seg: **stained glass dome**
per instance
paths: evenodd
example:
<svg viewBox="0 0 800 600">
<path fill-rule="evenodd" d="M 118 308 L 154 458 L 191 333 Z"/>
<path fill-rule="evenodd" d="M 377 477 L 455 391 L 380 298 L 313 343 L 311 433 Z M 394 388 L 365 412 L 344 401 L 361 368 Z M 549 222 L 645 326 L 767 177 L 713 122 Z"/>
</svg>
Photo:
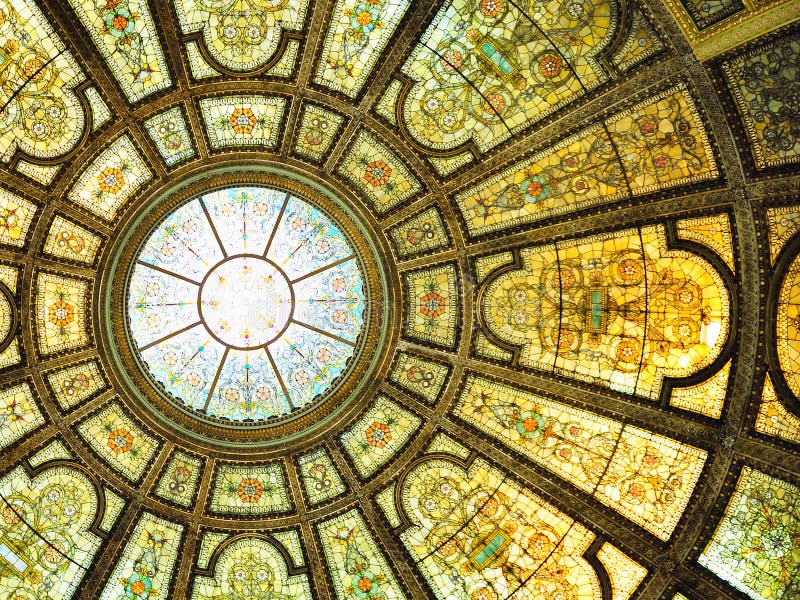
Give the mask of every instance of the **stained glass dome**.
<svg viewBox="0 0 800 600">
<path fill-rule="evenodd" d="M 780 0 L 0 0 L 0 598 L 18 600 L 423 600 L 787 600 L 800 594 L 800 1 Z"/>
<path fill-rule="evenodd" d="M 345 374 L 364 325 L 365 293 L 359 257 L 335 221 L 308 201 L 282 191 L 265 188 L 235 187 L 208 193 L 178 208 L 156 227 L 139 251 L 130 279 L 127 304 L 130 332 L 140 359 L 155 381 L 175 398 L 196 411 L 232 421 L 259 421 L 283 415 L 311 404 Z"/>
</svg>

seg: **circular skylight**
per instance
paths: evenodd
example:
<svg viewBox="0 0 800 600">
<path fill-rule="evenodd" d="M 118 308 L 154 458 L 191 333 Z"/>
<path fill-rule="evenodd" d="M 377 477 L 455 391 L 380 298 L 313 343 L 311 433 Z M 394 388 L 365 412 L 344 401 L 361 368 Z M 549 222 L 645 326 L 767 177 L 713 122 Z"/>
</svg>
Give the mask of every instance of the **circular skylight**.
<svg viewBox="0 0 800 600">
<path fill-rule="evenodd" d="M 365 295 L 360 262 L 349 239 L 334 220 L 307 200 L 276 189 L 261 187 L 232 187 L 203 195 L 174 210 L 149 234 L 139 252 L 129 280 L 127 302 L 129 330 L 132 342 L 147 371 L 171 396 L 188 407 L 215 418 L 241 422 L 264 421 L 316 403 L 346 371 L 364 325 Z"/>
</svg>

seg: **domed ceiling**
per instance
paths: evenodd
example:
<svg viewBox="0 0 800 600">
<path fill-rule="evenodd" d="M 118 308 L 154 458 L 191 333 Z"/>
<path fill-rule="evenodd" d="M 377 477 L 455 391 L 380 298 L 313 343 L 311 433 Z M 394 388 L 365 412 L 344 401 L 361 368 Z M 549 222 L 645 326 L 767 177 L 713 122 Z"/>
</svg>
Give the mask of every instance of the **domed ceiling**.
<svg viewBox="0 0 800 600">
<path fill-rule="evenodd" d="M 172 0 L 0 0 L 0 598 L 27 599 L 263 598 L 340 600 L 663 599 L 785 600 L 800 597 L 800 40 L 798 2 L 770 0 L 563 0 Z"/>
</svg>

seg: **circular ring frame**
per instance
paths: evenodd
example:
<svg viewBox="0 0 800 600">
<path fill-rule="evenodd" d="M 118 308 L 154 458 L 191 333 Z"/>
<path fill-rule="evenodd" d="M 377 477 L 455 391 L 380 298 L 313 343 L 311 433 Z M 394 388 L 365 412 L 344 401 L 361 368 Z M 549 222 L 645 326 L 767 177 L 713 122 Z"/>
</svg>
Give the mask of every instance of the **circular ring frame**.
<svg viewBox="0 0 800 600">
<path fill-rule="evenodd" d="M 233 171 L 225 167 L 191 178 L 155 193 L 134 212 L 120 228 L 121 232 L 104 255 L 108 274 L 99 287 L 100 331 L 108 367 L 120 385 L 150 417 L 152 422 L 173 431 L 177 430 L 181 438 L 227 450 L 238 448 L 267 451 L 307 440 L 310 432 L 323 432 L 331 428 L 355 401 L 367 394 L 376 380 L 375 373 L 383 368 L 388 359 L 388 340 L 396 338 L 399 324 L 390 318 L 393 300 L 389 275 L 379 258 L 386 251 L 377 244 L 382 239 L 356 204 L 339 198 L 324 184 L 309 177 L 278 168 L 263 166 Z M 308 406 L 285 415 L 253 423 L 241 423 L 211 417 L 194 410 L 175 399 L 154 380 L 140 362 L 127 326 L 126 298 L 129 279 L 141 246 L 157 224 L 178 207 L 205 193 L 235 186 L 263 186 L 294 194 L 308 201 L 341 225 L 358 259 L 367 297 L 363 328 L 355 351 L 344 374 L 323 395 Z"/>
</svg>

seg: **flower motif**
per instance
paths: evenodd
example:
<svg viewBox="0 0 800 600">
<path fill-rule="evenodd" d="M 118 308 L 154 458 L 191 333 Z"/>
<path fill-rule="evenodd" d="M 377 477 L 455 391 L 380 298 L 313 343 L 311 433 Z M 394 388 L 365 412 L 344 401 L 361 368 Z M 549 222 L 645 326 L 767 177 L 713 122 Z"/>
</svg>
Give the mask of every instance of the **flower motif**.
<svg viewBox="0 0 800 600">
<path fill-rule="evenodd" d="M 66 327 L 69 324 L 74 320 L 74 307 L 60 299 L 48 308 L 50 322 L 60 328 Z"/>
<path fill-rule="evenodd" d="M 237 493 L 241 501 L 245 503 L 250 503 L 257 502 L 263 494 L 263 488 L 258 479 L 254 478 L 243 478 L 241 481 L 237 489 Z"/>
<path fill-rule="evenodd" d="M 116 194 L 121 190 L 125 183 L 123 175 L 120 169 L 112 167 L 106 167 L 98 176 L 98 180 L 99 186 L 102 192 L 112 194 Z"/>
<path fill-rule="evenodd" d="M 447 49 L 442 53 L 441 64 L 442 68 L 446 71 L 454 71 L 460 68 L 463 63 L 463 55 L 459 50 L 453 49 Z"/>
<path fill-rule="evenodd" d="M 545 421 L 541 414 L 535 412 L 527 411 L 521 414 L 516 425 L 516 430 L 522 438 L 531 439 L 541 436 L 545 428 Z"/>
<path fill-rule="evenodd" d="M 360 571 L 354 574 L 351 583 L 352 593 L 358 598 L 373 598 L 380 590 L 380 586 L 377 584 L 380 577 L 366 570 L 364 571 Z"/>
<path fill-rule="evenodd" d="M 525 202 L 532 203 L 536 203 L 545 199 L 548 198 L 550 189 L 546 179 L 540 175 L 537 175 L 526 178 L 519 186 L 520 191 L 524 197 Z"/>
<path fill-rule="evenodd" d="M 388 183 L 392 173 L 391 167 L 385 162 L 381 160 L 377 160 L 369 163 L 366 167 L 364 175 L 364 179 L 374 187 L 379 187 Z"/>
<path fill-rule="evenodd" d="M 380 15 L 379 3 L 374 0 L 367 0 L 369 1 L 360 3 L 351 11 L 350 18 L 350 22 L 352 27 L 359 37 L 362 35 L 368 34 L 376 28 L 380 23 L 379 19 Z"/>
<path fill-rule="evenodd" d="M 480 6 L 480 12 L 486 16 L 493 18 L 497 17 L 500 13 L 503 7 L 502 0 L 482 0 Z"/>
<path fill-rule="evenodd" d="M 236 134 L 242 134 L 247 135 L 251 134 L 257 123 L 257 120 L 251 108 L 236 108 L 231 115 L 229 121 L 231 127 Z"/>
<path fill-rule="evenodd" d="M 389 426 L 386 423 L 374 422 L 364 431 L 369 445 L 378 448 L 383 448 L 392 438 Z"/>
<path fill-rule="evenodd" d="M 644 274 L 642 261 L 628 258 L 620 262 L 617 269 L 619 275 L 622 280 L 627 283 L 638 283 Z"/>
<path fill-rule="evenodd" d="M 506 103 L 502 94 L 496 93 L 492 93 L 487 95 L 483 105 L 484 112 L 490 115 L 499 115 L 505 109 Z"/>
<path fill-rule="evenodd" d="M 562 62 L 559 56 L 549 53 L 547 53 L 540 58 L 539 63 L 539 69 L 542 76 L 546 78 L 550 78 L 558 76 L 561 72 L 562 68 Z"/>
<path fill-rule="evenodd" d="M 632 340 L 624 340 L 617 345 L 616 354 L 616 359 L 622 363 L 632 364 L 637 363 L 641 356 L 641 350 L 638 343 Z"/>
<path fill-rule="evenodd" d="M 126 8 L 117 8 L 112 10 L 106 15 L 105 22 L 107 32 L 117 38 L 121 38 L 129 36 L 135 29 L 135 20 L 132 14 Z"/>
<path fill-rule="evenodd" d="M 446 309 L 446 298 L 435 292 L 429 292 L 420 298 L 420 313 L 432 319 L 442 315 Z"/>
<path fill-rule="evenodd" d="M 112 431 L 109 435 L 107 445 L 114 453 L 116 455 L 128 452 L 132 449 L 134 438 L 130 431 L 124 428 L 120 428 Z"/>
<path fill-rule="evenodd" d="M 2 514 L 3 522 L 8 525 L 14 525 L 20 522 L 21 519 L 19 515 L 12 507 L 7 505 L 7 506 L 3 508 Z"/>
<path fill-rule="evenodd" d="M 152 582 L 148 576 L 137 572 L 128 578 L 125 587 L 125 595 L 129 598 L 135 600 L 145 600 L 151 595 L 152 587 Z"/>
</svg>

